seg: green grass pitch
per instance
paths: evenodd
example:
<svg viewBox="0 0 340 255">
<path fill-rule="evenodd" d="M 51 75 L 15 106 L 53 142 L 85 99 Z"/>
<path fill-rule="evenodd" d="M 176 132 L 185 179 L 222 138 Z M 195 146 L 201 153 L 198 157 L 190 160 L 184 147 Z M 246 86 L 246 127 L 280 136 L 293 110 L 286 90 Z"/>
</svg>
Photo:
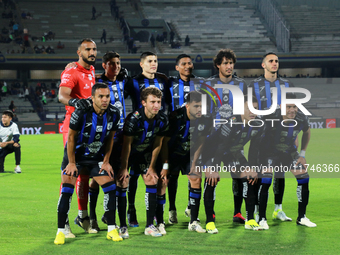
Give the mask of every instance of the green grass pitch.
<svg viewBox="0 0 340 255">
<path fill-rule="evenodd" d="M 71 228 L 77 237 L 73 239 L 66 239 L 65 245 L 57 246 L 53 243 L 57 229 L 57 203 L 59 195 L 60 175 L 60 165 L 63 153 L 62 136 L 58 135 L 21 136 L 22 154 L 22 174 L 14 174 L 14 154 L 9 155 L 6 159 L 5 166 L 6 173 L 0 174 L 0 255 L 13 254 L 119 254 L 255 254 L 339 254 L 340 244 L 338 240 L 340 215 L 340 190 L 339 173 L 311 173 L 310 186 L 310 198 L 307 210 L 307 216 L 319 226 L 312 228 L 296 226 L 295 221 L 297 214 L 296 179 L 292 178 L 287 178 L 284 199 L 283 208 L 287 215 L 293 218 L 293 222 L 277 222 L 270 219 L 274 206 L 272 189 L 270 191 L 267 215 L 270 229 L 266 231 L 254 231 L 246 230 L 240 225 L 233 225 L 232 221 L 233 211 L 233 200 L 231 186 L 231 179 L 222 179 L 217 187 L 215 207 L 216 215 L 216 223 L 219 233 L 215 235 L 193 233 L 187 230 L 188 220 L 184 214 L 188 196 L 187 185 L 187 179 L 184 175 L 180 177 L 177 198 L 177 207 L 179 224 L 171 226 L 167 225 L 167 236 L 156 238 L 143 235 L 145 221 L 145 212 L 144 197 L 145 187 L 140 177 L 136 201 L 138 219 L 140 224 L 140 228 L 129 228 L 130 239 L 117 243 L 106 239 L 106 226 L 100 221 L 99 226 L 104 230 L 99 233 L 90 235 L 83 232 L 78 226 L 71 224 Z M 317 164 L 339 164 L 340 149 L 339 145 L 340 129 L 324 129 L 322 130 L 312 130 L 312 136 L 306 155 L 307 163 L 317 166 Z M 70 214 L 71 222 L 77 216 L 77 208 L 76 196 L 74 193 Z M 99 221 L 103 211 L 102 202 L 103 196 L 102 190 L 98 199 L 97 214 Z M 202 200 L 199 218 L 205 227 L 205 219 L 204 206 Z M 166 204 L 165 217 L 166 223 L 168 218 L 168 204 Z M 245 216 L 245 211 L 243 203 L 242 211 Z M 291 177 L 291 172 L 286 176 Z"/>
</svg>

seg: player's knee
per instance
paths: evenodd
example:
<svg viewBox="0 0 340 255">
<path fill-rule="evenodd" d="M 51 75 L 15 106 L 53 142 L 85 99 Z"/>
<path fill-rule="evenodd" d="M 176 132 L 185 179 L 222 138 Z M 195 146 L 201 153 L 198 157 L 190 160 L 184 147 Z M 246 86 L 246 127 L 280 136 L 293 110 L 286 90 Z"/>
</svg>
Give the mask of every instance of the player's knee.
<svg viewBox="0 0 340 255">
<path fill-rule="evenodd" d="M 200 178 L 189 178 L 191 187 L 194 188 L 200 188 L 201 186 L 202 179 Z"/>
<path fill-rule="evenodd" d="M 89 187 L 93 189 L 99 189 L 99 184 L 92 178 L 90 182 L 90 183 Z"/>
</svg>

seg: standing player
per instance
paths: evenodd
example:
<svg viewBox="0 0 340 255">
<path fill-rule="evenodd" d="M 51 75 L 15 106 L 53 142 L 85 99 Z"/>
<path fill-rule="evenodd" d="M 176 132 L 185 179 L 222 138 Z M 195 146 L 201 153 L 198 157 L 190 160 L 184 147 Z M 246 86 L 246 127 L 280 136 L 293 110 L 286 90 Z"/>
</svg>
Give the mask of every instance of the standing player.
<svg viewBox="0 0 340 255">
<path fill-rule="evenodd" d="M 162 100 L 161 111 L 165 111 L 167 103 L 169 106 L 169 99 L 165 97 L 169 96 L 167 85 L 166 76 L 157 73 L 158 64 L 157 55 L 152 52 L 143 52 L 140 57 L 140 65 L 143 72 L 131 79 L 127 82 L 125 92 L 131 97 L 133 110 L 134 112 L 142 107 L 140 94 L 143 90 L 149 87 L 156 87 L 163 92 Z M 128 218 L 129 226 L 134 227 L 138 227 L 139 225 L 137 220 L 135 204 L 135 198 L 137 187 L 139 175 L 134 173 L 135 171 L 132 167 L 130 170 L 130 176 L 128 192 L 128 200 L 129 204 L 128 211 Z"/>
<path fill-rule="evenodd" d="M 197 221 L 198 217 L 201 194 L 201 176 L 199 173 L 195 173 L 195 166 L 201 151 L 202 145 L 210 131 L 212 119 L 201 114 L 202 103 L 201 100 L 201 93 L 193 91 L 187 94 L 185 106 L 175 110 L 170 114 L 169 121 L 169 130 L 165 135 L 162 147 L 162 155 L 163 161 L 169 163 L 170 174 L 178 177 L 180 170 L 183 174 L 187 175 L 190 183 L 189 198 L 191 209 L 191 219 L 188 227 L 189 231 L 195 231 L 201 233 L 205 233 L 206 232 Z M 174 223 L 171 212 L 169 211 L 169 223 L 173 224 Z M 156 214 L 158 223 L 160 220 L 157 213 L 161 214 L 163 210 L 159 209 Z M 169 190 L 169 201 L 171 196 L 170 189 Z"/>
<path fill-rule="evenodd" d="M 9 154 L 14 152 L 15 154 L 16 167 L 15 168 L 15 173 L 21 173 L 20 163 L 21 159 L 21 147 L 19 143 L 19 137 L 20 135 L 17 124 L 12 121 L 14 115 L 11 110 L 5 110 L 2 114 L 2 120 L 0 124 L 0 173 L 4 173 L 4 167 L 5 157 Z"/>
<path fill-rule="evenodd" d="M 192 61 L 190 56 L 186 54 L 180 54 L 176 59 L 176 65 L 175 67 L 178 72 L 178 77 L 169 77 L 169 89 L 171 96 L 171 102 L 170 111 L 174 111 L 181 108 L 186 105 L 186 101 L 188 93 L 195 90 L 195 82 L 197 85 L 201 79 L 202 82 L 202 78 L 198 78 L 192 73 L 194 68 Z M 169 204 L 169 218 L 168 222 L 171 224 L 178 223 L 177 217 L 177 213 L 175 203 L 178 183 L 179 171 L 173 171 L 170 169 L 168 188 Z M 190 217 L 190 202 L 186 210 L 186 214 Z M 190 191 L 190 181 L 189 183 L 189 193 Z"/>
<path fill-rule="evenodd" d="M 221 49 L 214 58 L 213 62 L 214 66 L 218 71 L 219 73 L 207 79 L 206 83 L 213 87 L 217 84 L 228 84 L 238 86 L 245 95 L 247 86 L 245 81 L 233 74 L 236 61 L 237 60 L 236 55 L 233 50 L 227 49 Z M 240 178 L 233 178 L 232 184 L 232 188 L 234 196 L 234 211 L 233 222 L 238 223 L 244 224 L 245 220 L 241 213 L 242 202 L 243 200 L 242 192 L 243 186 L 242 182 Z M 216 90 L 220 97 L 222 101 L 222 106 L 214 110 L 216 118 L 226 118 L 225 113 L 229 111 L 233 106 L 233 96 L 228 89 L 217 88 Z M 213 107 L 211 104 L 211 110 Z"/>
<path fill-rule="evenodd" d="M 66 111 L 65 119 L 63 123 L 63 135 L 64 147 L 68 138 L 69 123 L 71 115 L 75 108 L 80 109 L 85 109 L 89 106 L 89 102 L 85 99 L 90 97 L 93 84 L 95 83 L 95 71 L 93 66 L 96 60 L 97 50 L 95 42 L 89 38 L 84 38 L 78 44 L 78 48 L 77 52 L 79 59 L 75 68 L 66 69 L 61 76 L 61 82 L 59 90 L 59 101 L 65 105 Z M 87 207 L 89 187 L 89 176 L 80 172 L 78 176 L 76 187 L 78 198 L 78 216 L 74 222 L 80 226 L 88 233 L 97 233 L 98 231 L 90 227 L 90 222 L 87 213 Z M 75 236 L 71 233 L 68 225 L 67 228 L 70 232 L 66 234 L 66 238 Z M 66 224 L 69 224 L 68 219 Z"/>
<path fill-rule="evenodd" d="M 145 235 L 160 236 L 167 234 L 161 221 L 157 229 L 153 224 L 156 208 L 156 204 L 157 194 L 162 195 L 160 190 L 157 191 L 157 185 L 162 187 L 162 192 L 166 188 L 168 168 L 165 164 L 163 168 L 160 172 L 156 173 L 156 161 L 161 148 L 164 133 L 168 128 L 168 121 L 166 115 L 160 111 L 161 103 L 162 93 L 158 88 L 149 87 L 141 91 L 141 100 L 143 107 L 134 112 L 129 114 L 125 121 L 123 131 L 123 145 L 121 159 L 121 166 L 117 178 L 121 181 L 128 177 L 128 171 L 129 165 L 138 174 L 142 174 L 143 179 L 146 186 L 145 200 L 147 220 L 146 221 Z"/>
<path fill-rule="evenodd" d="M 208 167 L 218 165 L 231 172 L 231 177 L 235 180 L 240 179 L 242 184 L 240 192 L 243 196 L 246 202 L 247 220 L 244 227 L 247 229 L 259 230 L 260 228 L 254 219 L 254 213 L 256 196 L 255 185 L 256 171 L 250 166 L 255 166 L 257 157 L 256 152 L 258 148 L 262 135 L 264 129 L 261 125 L 261 120 L 249 110 L 247 96 L 244 96 L 244 108 L 245 110 L 243 115 L 234 115 L 227 119 L 227 123 L 223 120 L 218 121 L 216 126 L 217 130 L 213 133 L 209 137 L 204 145 L 202 156 L 204 161 Z M 207 228 L 208 233 L 218 233 L 215 224 L 215 218 L 214 205 L 216 184 L 219 180 L 219 175 L 217 170 L 212 168 L 207 173 L 208 179 L 205 184 L 205 191 L 204 198 L 207 217 Z M 252 142 L 250 147 L 252 157 L 247 161 L 243 153 L 243 147 L 251 140 Z M 253 107 L 257 110 L 257 103 L 256 98 L 253 98 Z"/>
<path fill-rule="evenodd" d="M 278 105 L 272 107 L 279 108 L 281 101 L 281 87 L 295 87 L 292 83 L 278 75 L 279 64 L 279 60 L 277 55 L 273 52 L 269 52 L 263 56 L 262 63 L 262 67 L 264 70 L 264 75 L 254 80 L 250 83 L 249 87 L 253 88 L 253 95 L 255 95 L 259 104 L 258 109 L 263 110 L 269 109 L 272 105 L 271 88 L 277 88 L 278 97 L 277 99 Z M 286 215 L 282 209 L 282 204 L 284 192 L 285 184 L 285 178 L 277 178 L 274 176 L 273 188 L 275 196 L 275 208 L 273 214 L 273 219 L 278 219 L 282 221 L 291 221 L 292 219 Z M 296 145 L 298 144 L 296 139 Z"/>
<path fill-rule="evenodd" d="M 88 172 L 102 188 L 104 192 L 104 209 L 107 213 L 107 218 L 108 228 L 107 239 L 115 241 L 121 241 L 122 239 L 119 235 L 115 225 L 115 209 L 116 203 L 115 198 L 116 190 L 116 186 L 114 182 L 114 174 L 111 166 L 109 160 L 113 144 L 113 138 L 116 130 L 117 130 L 120 117 L 119 110 L 110 104 L 110 92 L 108 86 L 104 84 L 98 83 L 92 87 L 92 95 L 91 97 L 93 106 L 89 111 L 76 110 L 71 116 L 68 138 L 61 169 L 62 171 L 62 191 L 58 203 L 58 231 L 54 243 L 58 245 L 65 243 L 65 225 L 78 172 L 81 169 Z"/>
<path fill-rule="evenodd" d="M 261 144 L 260 151 L 261 164 L 263 166 L 261 183 L 259 195 L 260 199 L 259 214 L 260 220 L 259 225 L 265 229 L 269 229 L 266 217 L 266 211 L 268 196 L 268 191 L 271 184 L 274 169 L 279 178 L 284 178 L 284 173 L 290 170 L 294 175 L 298 183 L 297 189 L 298 205 L 298 211 L 297 224 L 309 227 L 316 227 L 316 224 L 310 221 L 306 216 L 306 208 L 308 204 L 309 196 L 309 175 L 306 168 L 306 161 L 305 156 L 307 147 L 310 140 L 311 131 L 308 117 L 299 111 L 295 104 L 286 104 L 286 115 L 281 116 L 280 110 L 277 110 L 272 119 L 277 119 L 281 121 L 274 121 L 273 127 L 268 127 L 265 133 L 265 136 Z M 302 131 L 303 133 L 301 143 L 301 150 L 299 154 L 295 144 L 297 134 Z M 297 98 L 293 93 L 287 94 L 287 99 Z"/>
</svg>

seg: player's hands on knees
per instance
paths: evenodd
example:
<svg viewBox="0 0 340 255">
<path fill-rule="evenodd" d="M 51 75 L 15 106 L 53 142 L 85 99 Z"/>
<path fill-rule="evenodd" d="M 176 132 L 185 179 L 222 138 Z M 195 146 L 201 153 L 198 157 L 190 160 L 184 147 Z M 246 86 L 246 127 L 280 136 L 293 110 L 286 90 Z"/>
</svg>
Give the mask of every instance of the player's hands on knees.
<svg viewBox="0 0 340 255">
<path fill-rule="evenodd" d="M 249 184 L 253 185 L 257 182 L 258 178 L 258 175 L 255 169 L 251 168 L 248 167 L 247 170 L 249 171 L 246 171 L 247 181 L 248 179 Z"/>
<path fill-rule="evenodd" d="M 63 174 L 65 174 L 69 176 L 70 176 L 71 179 L 74 175 L 77 176 L 78 174 L 78 170 L 75 163 L 69 163 L 63 171 Z"/>
<path fill-rule="evenodd" d="M 118 172 L 117 176 L 117 180 L 121 183 L 123 183 L 125 179 L 128 179 L 129 178 L 129 174 L 127 169 L 120 169 Z"/>
<path fill-rule="evenodd" d="M 303 165 L 306 170 L 307 168 L 306 163 L 306 159 L 303 157 L 299 157 L 295 165 L 296 167 L 295 169 L 298 169 L 297 167 L 299 164 Z M 301 169 L 299 169 L 299 170 L 303 170 Z"/>
<path fill-rule="evenodd" d="M 7 143 L 3 142 L 0 142 L 0 147 L 3 148 L 7 146 Z"/>
<path fill-rule="evenodd" d="M 19 143 L 14 143 L 13 146 L 16 147 L 20 147 Z"/>
<path fill-rule="evenodd" d="M 168 179 L 167 177 L 168 175 L 168 169 L 162 169 L 161 174 L 160 172 L 160 177 L 163 183 L 167 183 Z"/>
<path fill-rule="evenodd" d="M 209 169 L 206 173 L 206 181 L 208 184 L 212 186 L 216 186 L 219 181 L 220 181 L 220 177 L 219 173 L 215 171 L 211 171 L 211 169 Z"/>
<path fill-rule="evenodd" d="M 114 179 L 114 172 L 111 165 L 107 162 L 108 163 L 103 163 L 99 172 L 100 175 L 103 172 L 101 171 L 106 171 L 111 179 Z"/>
<path fill-rule="evenodd" d="M 145 177 L 149 177 L 150 175 L 151 179 L 153 179 L 158 180 L 158 176 L 156 172 L 153 168 L 149 167 L 146 173 Z"/>
</svg>

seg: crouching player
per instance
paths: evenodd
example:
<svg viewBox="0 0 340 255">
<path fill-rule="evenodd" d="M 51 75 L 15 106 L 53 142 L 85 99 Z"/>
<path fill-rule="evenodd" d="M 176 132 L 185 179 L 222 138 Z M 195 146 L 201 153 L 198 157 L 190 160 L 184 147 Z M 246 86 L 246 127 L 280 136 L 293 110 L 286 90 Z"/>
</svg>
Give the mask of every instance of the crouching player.
<svg viewBox="0 0 340 255">
<path fill-rule="evenodd" d="M 254 219 L 254 213 L 256 198 L 256 192 L 255 183 L 257 179 L 257 169 L 250 166 L 256 166 L 258 146 L 261 140 L 264 128 L 263 122 L 249 109 L 248 104 L 247 95 L 244 98 L 244 106 L 245 110 L 243 115 L 234 115 L 225 120 L 214 121 L 221 124 L 216 126 L 217 130 L 209 137 L 204 145 L 202 156 L 203 160 L 206 164 L 206 179 L 204 200 L 207 219 L 207 230 L 210 229 L 212 233 L 219 233 L 214 224 L 215 218 L 214 205 L 216 185 L 220 178 L 218 171 L 216 170 L 219 165 L 224 173 L 224 169 L 231 173 L 231 177 L 235 179 L 241 179 L 243 186 L 243 196 L 246 202 L 247 219 L 245 223 L 245 229 L 259 230 L 261 229 Z M 251 140 L 250 153 L 251 157 L 248 162 L 243 153 L 243 147 Z M 256 110 L 258 106 L 256 98 L 253 96 L 253 106 Z M 215 169 L 211 166 L 217 166 Z"/>
<path fill-rule="evenodd" d="M 88 171 L 90 176 L 102 187 L 104 194 L 104 211 L 106 212 L 108 227 L 107 239 L 115 241 L 121 241 L 122 239 L 119 235 L 115 225 L 116 193 L 116 188 L 113 170 L 109 162 L 110 155 L 112 150 L 114 133 L 118 128 L 120 113 L 118 109 L 110 104 L 110 90 L 106 84 L 97 83 L 92 88 L 92 98 L 93 105 L 89 111 L 76 110 L 71 116 L 67 145 L 65 149 L 63 160 L 61 168 L 63 173 L 62 178 L 62 191 L 59 198 L 58 205 L 58 231 L 54 243 L 58 245 L 65 243 L 65 223 L 67 218 L 74 187 L 79 169 L 84 169 Z"/>
<path fill-rule="evenodd" d="M 123 144 L 121 156 L 121 166 L 117 176 L 119 183 L 124 183 L 124 179 L 129 177 L 128 168 L 131 166 L 136 174 L 142 174 L 143 179 L 146 186 L 145 199 L 147 217 L 146 222 L 145 235 L 150 235 L 156 237 L 166 234 L 164 222 L 160 222 L 156 228 L 153 223 L 156 212 L 157 196 L 161 197 L 165 194 L 165 190 L 167 182 L 168 169 L 165 167 L 159 172 L 156 171 L 156 161 L 161 148 L 164 134 L 168 128 L 168 121 L 167 117 L 163 112 L 159 111 L 161 107 L 162 92 L 157 88 L 153 87 L 149 87 L 141 91 L 141 97 L 142 107 L 136 111 L 128 115 L 125 121 L 123 129 Z M 157 191 L 157 186 L 162 188 Z"/>
<path fill-rule="evenodd" d="M 178 176 L 179 171 L 188 176 L 191 185 L 189 197 L 191 208 L 191 219 L 188 227 L 189 231 L 195 231 L 201 233 L 205 233 L 206 232 L 200 225 L 197 220 L 199 210 L 201 194 L 201 173 L 195 173 L 195 166 L 199 156 L 202 145 L 210 130 L 212 119 L 205 116 L 201 118 L 202 114 L 202 110 L 201 93 L 192 90 L 187 96 L 186 101 L 186 105 L 172 112 L 169 118 L 169 130 L 165 135 L 161 153 L 163 161 L 170 170 L 170 174 Z M 161 208 L 156 212 L 157 222 L 158 218 L 161 212 Z"/>
<path fill-rule="evenodd" d="M 265 229 L 269 229 L 266 216 L 266 211 L 268 196 L 268 190 L 271 184 L 274 170 L 276 178 L 284 178 L 284 173 L 290 170 L 294 175 L 297 180 L 298 214 L 297 221 L 297 225 L 303 225 L 309 227 L 316 227 L 316 224 L 310 221 L 306 216 L 306 208 L 308 204 L 309 196 L 309 175 L 306 168 L 306 162 L 305 155 L 311 134 L 309 120 L 307 116 L 300 112 L 295 104 L 286 104 L 286 115 L 281 116 L 280 110 L 277 111 L 271 119 L 276 119 L 280 121 L 274 121 L 272 126 L 268 126 L 264 138 L 261 143 L 260 152 L 260 157 L 263 166 L 261 183 L 259 193 L 259 213 L 260 223 Z M 295 144 L 296 137 L 301 131 L 303 132 L 301 144 L 301 152 L 298 154 Z M 286 99 L 292 99 L 296 98 L 295 94 L 288 93 Z"/>
</svg>

